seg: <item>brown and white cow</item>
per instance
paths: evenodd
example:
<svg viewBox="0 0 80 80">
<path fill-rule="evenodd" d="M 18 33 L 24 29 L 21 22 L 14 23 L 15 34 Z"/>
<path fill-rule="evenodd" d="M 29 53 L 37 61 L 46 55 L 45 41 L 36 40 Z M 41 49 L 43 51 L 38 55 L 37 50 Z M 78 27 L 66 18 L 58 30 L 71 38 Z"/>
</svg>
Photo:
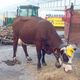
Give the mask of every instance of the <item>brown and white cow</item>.
<svg viewBox="0 0 80 80">
<path fill-rule="evenodd" d="M 31 58 L 30 58 L 28 53 L 27 52 L 27 46 L 24 44 L 34 44 L 36 46 L 37 54 L 38 62 L 37 67 L 40 68 L 41 68 L 41 62 L 40 62 L 42 59 L 42 64 L 45 65 L 46 65 L 45 58 L 45 53 L 49 54 L 53 53 L 56 58 L 57 61 L 56 66 L 56 67 L 60 67 L 61 65 L 59 62 L 59 61 L 61 54 L 60 47 L 63 43 L 60 37 L 57 33 L 55 29 L 52 24 L 48 21 L 39 17 L 17 17 L 14 21 L 12 25 L 13 27 L 13 57 L 14 61 L 16 57 L 16 52 L 19 38 L 21 40 L 23 44 L 22 45 L 24 51 L 26 56 L 27 60 L 31 60 Z"/>
</svg>

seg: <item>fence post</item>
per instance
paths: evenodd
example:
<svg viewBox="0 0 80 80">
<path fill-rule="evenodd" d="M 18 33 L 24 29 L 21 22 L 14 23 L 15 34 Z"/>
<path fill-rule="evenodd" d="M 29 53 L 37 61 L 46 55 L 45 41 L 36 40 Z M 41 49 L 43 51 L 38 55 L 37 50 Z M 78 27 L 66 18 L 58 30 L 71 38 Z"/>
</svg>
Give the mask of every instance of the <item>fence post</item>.
<svg viewBox="0 0 80 80">
<path fill-rule="evenodd" d="M 73 11 L 74 7 L 72 2 L 71 4 L 70 11 L 70 19 L 69 30 L 67 43 L 69 44 L 70 36 L 72 25 L 72 21 Z"/>
</svg>

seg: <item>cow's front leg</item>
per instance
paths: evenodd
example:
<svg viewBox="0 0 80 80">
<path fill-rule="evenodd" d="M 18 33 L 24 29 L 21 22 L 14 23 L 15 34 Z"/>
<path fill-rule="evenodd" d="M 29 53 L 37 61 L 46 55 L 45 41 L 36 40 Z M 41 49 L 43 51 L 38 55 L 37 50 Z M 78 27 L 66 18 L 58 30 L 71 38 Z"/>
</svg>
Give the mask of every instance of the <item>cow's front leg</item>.
<svg viewBox="0 0 80 80">
<path fill-rule="evenodd" d="M 17 47 L 18 41 L 18 37 L 14 35 L 13 36 L 13 61 L 16 62 L 17 61 L 16 56 Z"/>
<path fill-rule="evenodd" d="M 61 66 L 59 59 L 61 59 L 56 55 L 55 54 L 56 60 L 55 66 L 58 68 L 62 67 Z"/>
<path fill-rule="evenodd" d="M 57 50 L 57 48 L 55 52 L 54 51 L 54 55 L 56 59 L 56 61 L 55 65 L 58 69 L 59 68 L 61 67 L 60 58 L 60 54 Z"/>
<path fill-rule="evenodd" d="M 27 50 L 27 46 L 23 44 L 22 45 L 26 58 L 27 61 L 32 61 L 32 60 L 29 56 Z"/>
<path fill-rule="evenodd" d="M 43 66 L 46 66 L 47 65 L 45 61 L 45 53 L 46 53 L 44 49 L 42 49 L 42 62 Z"/>
</svg>

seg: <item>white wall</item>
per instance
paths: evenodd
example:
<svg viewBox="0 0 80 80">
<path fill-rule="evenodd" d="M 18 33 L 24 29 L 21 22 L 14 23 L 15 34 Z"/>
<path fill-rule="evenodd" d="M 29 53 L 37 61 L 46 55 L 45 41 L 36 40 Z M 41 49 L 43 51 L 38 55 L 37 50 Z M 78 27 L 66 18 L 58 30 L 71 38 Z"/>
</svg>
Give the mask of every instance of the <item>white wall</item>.
<svg viewBox="0 0 80 80">
<path fill-rule="evenodd" d="M 53 16 L 56 15 L 64 15 L 65 14 L 64 11 L 48 11 L 46 10 L 42 11 L 44 10 L 39 10 L 39 16 L 43 18 L 45 18 L 47 14 L 49 14 Z"/>
</svg>

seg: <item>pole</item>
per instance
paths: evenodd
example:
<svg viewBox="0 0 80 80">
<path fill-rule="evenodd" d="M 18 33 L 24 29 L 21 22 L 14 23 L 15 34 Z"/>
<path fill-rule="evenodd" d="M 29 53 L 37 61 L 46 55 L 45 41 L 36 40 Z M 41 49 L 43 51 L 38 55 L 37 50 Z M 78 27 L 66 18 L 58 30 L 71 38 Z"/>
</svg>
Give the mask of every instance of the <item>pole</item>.
<svg viewBox="0 0 80 80">
<path fill-rule="evenodd" d="M 68 42 L 67 43 L 69 44 L 70 35 L 72 26 L 72 21 L 73 11 L 74 7 L 72 2 L 71 4 L 70 11 L 70 22 L 69 29 L 68 38 Z"/>
</svg>

